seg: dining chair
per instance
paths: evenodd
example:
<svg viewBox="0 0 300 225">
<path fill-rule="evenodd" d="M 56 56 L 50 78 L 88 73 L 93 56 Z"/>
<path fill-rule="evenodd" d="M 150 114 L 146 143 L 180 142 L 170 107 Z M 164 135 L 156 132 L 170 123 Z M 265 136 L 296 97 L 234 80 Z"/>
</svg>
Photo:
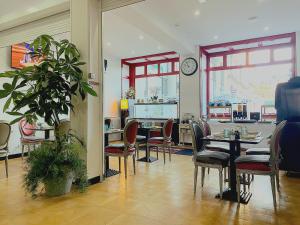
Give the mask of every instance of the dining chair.
<svg viewBox="0 0 300 225">
<path fill-rule="evenodd" d="M 165 165 L 166 159 L 166 155 L 165 157 L 166 151 L 167 148 L 169 152 L 169 161 L 171 161 L 171 153 L 172 137 L 172 132 L 174 120 L 173 119 L 169 119 L 164 123 L 163 130 L 163 136 L 161 137 L 152 137 L 147 140 L 147 150 L 149 153 L 150 156 L 150 148 L 156 148 L 157 158 L 158 160 L 158 152 L 159 148 L 162 148 L 163 152 L 164 162 Z"/>
<path fill-rule="evenodd" d="M 11 127 L 9 123 L 2 121 L 0 121 L 0 158 L 5 157 L 5 164 L 6 176 L 8 179 L 8 156 L 9 152 L 8 147 L 8 142 L 10 137 L 11 131 Z"/>
<path fill-rule="evenodd" d="M 238 202 L 240 202 L 240 177 L 242 174 L 263 175 L 270 176 L 274 207 L 276 207 L 276 187 L 277 185 L 277 191 L 279 191 L 279 164 L 280 146 L 279 144 L 282 130 L 286 124 L 286 121 L 282 121 L 279 125 L 277 125 L 274 131 L 270 141 L 270 155 L 246 155 L 238 157 L 235 161 L 236 165 L 237 192 Z M 276 186 L 275 185 L 276 182 Z"/>
<path fill-rule="evenodd" d="M 205 168 L 211 168 L 218 169 L 219 173 L 220 198 L 222 199 L 223 193 L 223 169 L 228 167 L 229 163 L 230 155 L 224 152 L 207 150 L 202 139 L 205 135 L 202 126 L 195 122 L 190 125 L 191 129 L 193 148 L 193 160 L 195 168 L 194 169 L 194 196 L 196 193 L 197 182 L 198 172 L 198 167 L 201 167 L 201 183 L 202 187 L 204 186 L 205 172 Z"/>
<path fill-rule="evenodd" d="M 19 123 L 19 129 L 21 136 L 21 140 L 20 138 L 22 150 L 22 160 L 24 156 L 25 145 L 26 147 L 27 145 L 27 150 L 29 155 L 30 155 L 31 149 L 32 146 L 34 151 L 36 146 L 36 145 L 40 144 L 44 139 L 35 136 L 35 132 L 34 128 L 36 128 L 36 126 L 33 122 L 33 124 L 28 123 L 24 117 Z"/>
<path fill-rule="evenodd" d="M 138 128 L 138 121 L 134 120 L 130 120 L 125 126 L 123 134 L 123 143 L 117 144 L 111 144 L 106 147 L 105 148 L 105 156 L 109 156 L 121 158 L 122 156 L 124 159 L 125 177 L 127 180 L 127 160 L 129 156 L 132 156 L 133 160 L 133 164 L 134 174 L 136 174 L 136 168 L 135 164 L 136 159 L 135 150 L 136 136 Z M 119 162 L 119 168 L 120 166 L 120 160 Z"/>
</svg>

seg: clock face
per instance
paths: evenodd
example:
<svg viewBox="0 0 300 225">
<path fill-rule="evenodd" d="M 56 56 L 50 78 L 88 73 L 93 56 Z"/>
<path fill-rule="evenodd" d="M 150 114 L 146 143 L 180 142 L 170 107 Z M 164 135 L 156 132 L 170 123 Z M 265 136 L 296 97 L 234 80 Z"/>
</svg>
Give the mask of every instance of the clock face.
<svg viewBox="0 0 300 225">
<path fill-rule="evenodd" d="M 193 75 L 197 70 L 198 68 L 198 63 L 196 59 L 192 58 L 188 58 L 184 60 L 181 65 L 181 70 L 184 75 L 189 76 Z"/>
</svg>

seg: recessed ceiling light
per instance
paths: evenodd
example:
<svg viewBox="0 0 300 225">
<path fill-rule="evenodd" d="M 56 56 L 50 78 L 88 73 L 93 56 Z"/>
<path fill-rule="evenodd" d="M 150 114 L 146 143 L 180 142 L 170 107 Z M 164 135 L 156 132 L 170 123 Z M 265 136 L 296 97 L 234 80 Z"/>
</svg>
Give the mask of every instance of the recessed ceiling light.
<svg viewBox="0 0 300 225">
<path fill-rule="evenodd" d="M 106 44 L 107 46 L 111 46 L 111 42 L 107 42 Z"/>
<path fill-rule="evenodd" d="M 131 54 L 135 54 L 135 51 L 133 50 L 132 49 Z"/>
<path fill-rule="evenodd" d="M 207 2 L 207 0 L 198 0 L 198 2 L 202 4 Z"/>
<path fill-rule="evenodd" d="M 199 16 L 200 14 L 200 10 L 196 10 L 194 13 L 195 16 Z"/>
<path fill-rule="evenodd" d="M 143 35 L 139 35 L 139 39 L 142 40 L 144 39 L 144 36 Z"/>
<path fill-rule="evenodd" d="M 219 38 L 218 34 L 217 36 L 216 34 L 213 38 L 213 39 L 218 40 Z"/>
<path fill-rule="evenodd" d="M 264 31 L 269 31 L 270 29 L 270 27 L 269 26 L 265 26 L 264 29 Z"/>
</svg>

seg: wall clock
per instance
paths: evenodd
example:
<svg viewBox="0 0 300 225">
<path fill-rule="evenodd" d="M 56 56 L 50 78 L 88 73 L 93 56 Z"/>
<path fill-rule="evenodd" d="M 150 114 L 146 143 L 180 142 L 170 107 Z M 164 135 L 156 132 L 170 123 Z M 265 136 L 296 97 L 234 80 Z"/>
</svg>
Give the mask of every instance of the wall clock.
<svg viewBox="0 0 300 225">
<path fill-rule="evenodd" d="M 181 71 L 184 75 L 189 76 L 193 75 L 198 69 L 198 63 L 196 59 L 191 57 L 190 58 L 186 58 L 181 64 Z"/>
</svg>

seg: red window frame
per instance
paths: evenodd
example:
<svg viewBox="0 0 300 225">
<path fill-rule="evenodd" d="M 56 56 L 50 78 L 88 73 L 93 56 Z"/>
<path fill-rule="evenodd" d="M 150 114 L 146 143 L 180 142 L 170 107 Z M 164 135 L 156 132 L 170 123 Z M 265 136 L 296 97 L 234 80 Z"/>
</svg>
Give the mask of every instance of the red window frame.
<svg viewBox="0 0 300 225">
<path fill-rule="evenodd" d="M 207 106 L 209 105 L 210 99 L 210 72 L 212 71 L 229 70 L 245 68 L 250 68 L 263 66 L 283 64 L 292 63 L 292 76 L 296 76 L 296 33 L 289 33 L 285 34 L 250 39 L 238 41 L 219 44 L 206 46 L 200 46 L 199 49 L 200 55 L 204 55 L 207 57 L 206 64 L 206 90 Z M 252 52 L 265 49 L 270 50 L 270 62 L 266 63 L 250 64 L 249 59 L 249 54 Z M 287 47 L 291 47 L 292 51 L 292 58 L 289 60 L 274 61 L 274 50 Z M 227 61 L 227 55 L 238 54 L 239 53 L 246 53 L 246 61 L 244 65 L 232 66 L 228 66 Z M 211 67 L 211 57 L 223 57 L 223 65 L 218 67 Z M 273 41 L 278 40 L 288 38 L 291 40 L 286 43 L 281 43 L 268 45 L 264 45 L 261 43 L 268 41 Z M 253 44 L 257 43 L 258 45 L 257 47 L 253 47 L 240 49 L 234 49 L 235 45 L 236 46 L 247 44 Z M 211 50 L 219 48 L 227 48 L 228 50 L 217 52 L 210 53 Z"/>
<path fill-rule="evenodd" d="M 179 63 L 179 58 L 178 56 L 169 58 L 170 56 L 179 55 L 175 52 L 165 52 L 163 53 L 155 54 L 137 57 L 131 58 L 122 59 L 121 62 L 121 66 L 127 65 L 129 68 L 129 76 L 124 78 L 129 80 L 129 87 L 131 87 L 135 88 L 135 80 L 138 79 L 152 77 L 162 76 L 166 76 L 179 75 L 180 71 L 176 69 L 175 63 Z M 165 64 L 163 63 L 172 63 L 171 72 L 165 73 L 161 73 L 160 68 L 161 64 Z M 155 65 L 157 64 L 158 66 L 158 73 L 156 74 L 149 74 L 147 69 L 148 65 Z M 136 75 L 136 68 L 143 66 L 144 68 L 144 74 L 138 75 Z M 154 60 L 151 58 L 164 58 L 159 60 Z M 137 60 L 142 61 L 144 62 L 133 62 Z"/>
</svg>

